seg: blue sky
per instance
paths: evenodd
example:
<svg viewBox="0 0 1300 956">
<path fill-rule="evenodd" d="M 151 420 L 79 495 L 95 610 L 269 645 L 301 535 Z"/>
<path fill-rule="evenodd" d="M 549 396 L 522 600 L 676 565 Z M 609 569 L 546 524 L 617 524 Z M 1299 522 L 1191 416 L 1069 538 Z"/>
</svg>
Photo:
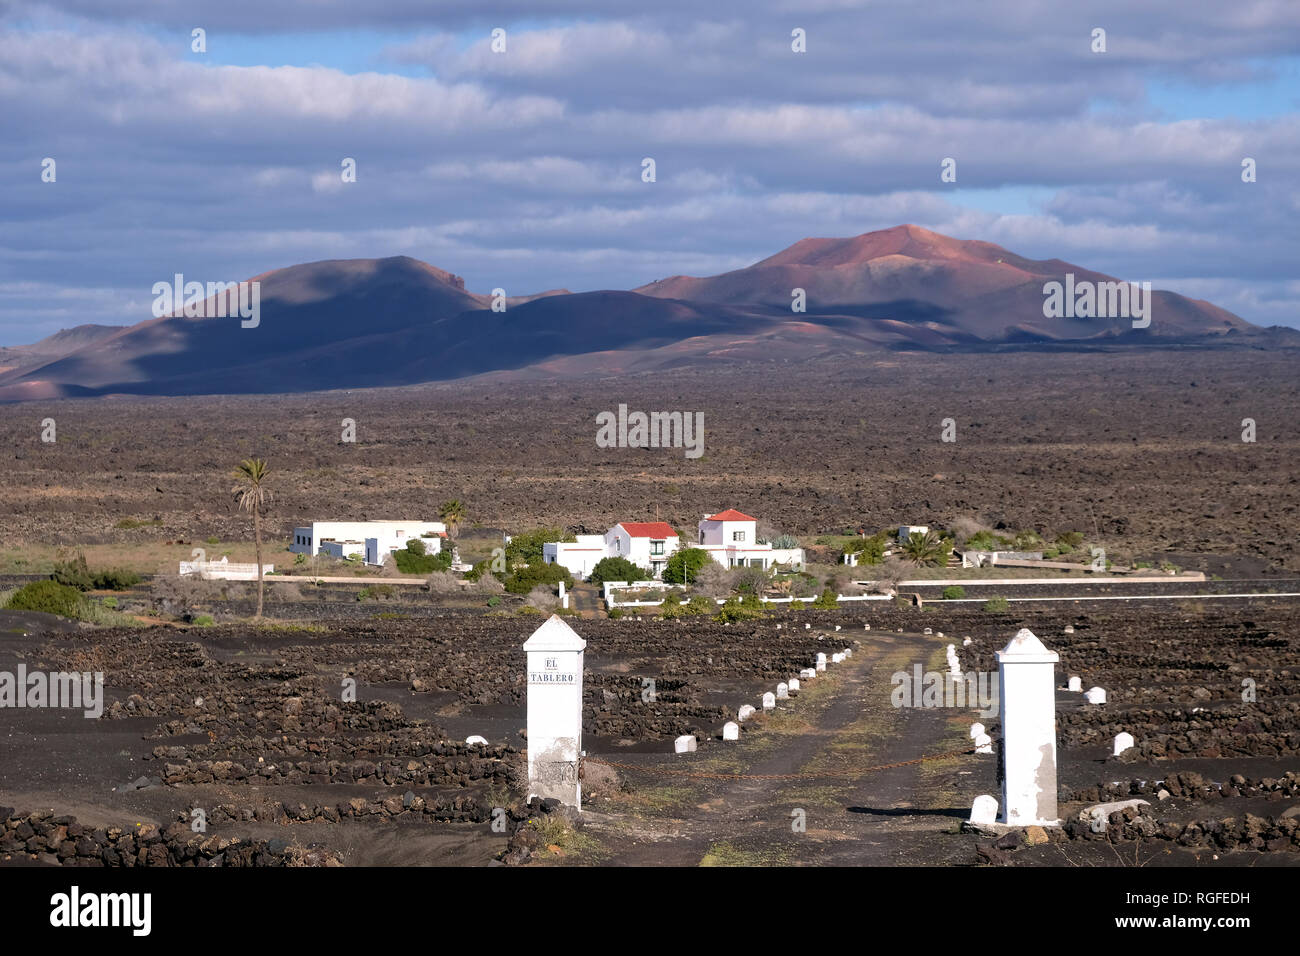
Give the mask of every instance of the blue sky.
<svg viewBox="0 0 1300 956">
<path fill-rule="evenodd" d="M 152 283 L 181 272 L 202 280 L 231 280 L 314 259 L 411 255 L 463 276 L 472 291 L 628 288 L 676 273 L 710 274 L 750 264 L 806 236 L 849 236 L 910 221 L 950 235 L 995 241 L 1022 255 L 1066 261 L 1213 301 L 1255 323 L 1300 326 L 1300 3 L 1089 2 L 841 0 L 664 1 L 647 8 L 572 0 L 248 3 L 66 0 L 10 4 L 0 16 L 0 171 L 6 184 L 0 208 L 0 344 L 22 344 L 85 321 L 125 325 L 148 317 Z M 940 160 L 957 158 L 958 182 L 940 183 Z M 190 52 L 191 28 L 207 30 L 207 53 Z M 342 158 L 357 159 L 357 183 L 341 184 Z M 1257 160 L 1258 182 L 1241 182 L 1242 158 Z M 488 49 L 493 27 L 506 29 L 506 53 Z M 641 159 L 656 159 L 657 182 L 641 182 Z M 807 53 L 789 49 L 794 27 L 807 31 Z M 1106 53 L 1090 50 L 1094 27 L 1107 30 Z M 43 158 L 56 159 L 56 182 L 40 181 Z"/>
</svg>

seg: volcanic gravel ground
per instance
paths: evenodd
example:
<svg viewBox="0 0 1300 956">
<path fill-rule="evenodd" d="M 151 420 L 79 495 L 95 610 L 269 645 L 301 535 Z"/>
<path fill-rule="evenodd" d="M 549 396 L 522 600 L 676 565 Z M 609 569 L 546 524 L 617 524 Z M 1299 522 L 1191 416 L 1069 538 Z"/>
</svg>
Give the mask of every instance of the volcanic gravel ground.
<svg viewBox="0 0 1300 956">
<path fill-rule="evenodd" d="M 1044 865 L 1215 862 L 1295 865 L 1300 858 L 1287 813 L 1300 790 L 1300 661 L 1293 604 L 1264 599 L 1203 609 L 1045 606 L 1000 615 L 936 602 L 921 610 L 888 605 L 776 615 L 751 623 L 574 620 L 587 642 L 583 732 L 591 779 L 583 830 L 590 845 L 563 859 L 538 850 L 530 859 L 561 863 L 871 863 Z M 172 824 L 201 806 L 213 835 L 288 842 L 338 853 L 345 863 L 483 863 L 505 851 L 507 836 L 489 830 L 491 808 L 517 804 L 525 711 L 522 643 L 539 620 L 463 612 L 428 618 L 332 624 L 90 630 L 32 615 L 3 614 L 0 669 L 103 670 L 108 704 L 100 721 L 51 710 L 6 710 L 0 748 L 0 803 L 18 810 L 49 809 L 95 825 Z M 1107 837 L 1059 829 L 1043 846 L 998 849 L 984 837 L 958 831 L 976 794 L 999 794 L 994 757 L 966 755 L 970 722 L 998 723 L 972 709 L 894 708 L 893 673 L 943 669 L 943 646 L 953 642 L 967 670 L 985 669 L 1019 626 L 1029 626 L 1059 654 L 1058 727 L 1062 818 L 1071 821 L 1088 803 L 1139 795 L 1153 804 L 1149 814 L 1116 821 Z M 722 723 L 815 660 L 847 646 L 854 652 L 773 712 L 744 722 L 738 743 L 720 740 Z M 1070 673 L 1109 691 L 1110 703 L 1094 708 L 1063 688 Z M 1121 758 L 1110 757 L 1110 738 L 1122 729 L 1134 734 L 1139 746 Z M 672 755 L 672 738 L 690 732 L 701 741 L 696 754 Z M 357 703 L 340 699 L 348 677 L 357 680 Z M 1241 680 L 1252 679 L 1257 700 L 1243 702 Z M 461 743 L 472 732 L 489 738 L 486 748 Z M 794 811 L 803 810 L 806 831 L 791 829 Z"/>
<path fill-rule="evenodd" d="M 0 474 L 1 546 L 251 539 L 251 523 L 231 505 L 228 473 L 236 461 L 254 455 L 269 458 L 275 498 L 267 527 L 283 543 L 301 522 L 332 517 L 434 516 L 439 502 L 458 497 L 468 508 L 467 526 L 518 529 L 546 523 L 601 533 L 617 520 L 663 518 L 689 535 L 702 514 L 738 506 L 780 531 L 805 534 L 916 523 L 945 527 L 961 516 L 1012 529 L 1083 532 L 1113 558 L 1192 555 L 1181 563 L 1198 568 L 1199 555 L 1236 555 L 1254 560 L 1258 575 L 1278 566 L 1300 571 L 1300 436 L 1294 411 L 1300 391 L 1292 359 L 1261 351 L 1154 350 L 1116 353 L 864 356 L 849 360 L 681 370 L 582 382 L 469 381 L 439 386 L 281 397 L 78 400 L 0 406 L 0 446 L 10 450 Z M 598 448 L 594 417 L 623 403 L 633 410 L 702 412 L 705 424 L 704 455 L 690 460 L 681 449 Z M 40 442 L 40 421 L 56 418 L 58 443 Z M 357 443 L 339 443 L 344 417 L 357 420 Z M 944 418 L 957 422 L 957 442 L 939 441 Z M 1244 418 L 1257 422 L 1257 442 L 1240 441 Z M 271 547 L 268 560 L 285 563 L 282 545 Z M 123 518 L 159 524 L 120 529 Z"/>
</svg>

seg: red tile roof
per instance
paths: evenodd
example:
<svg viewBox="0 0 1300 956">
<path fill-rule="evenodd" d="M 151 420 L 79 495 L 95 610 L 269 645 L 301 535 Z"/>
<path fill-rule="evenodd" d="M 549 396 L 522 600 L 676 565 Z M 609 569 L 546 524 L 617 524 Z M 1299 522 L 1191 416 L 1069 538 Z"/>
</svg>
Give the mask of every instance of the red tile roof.
<svg viewBox="0 0 1300 956">
<path fill-rule="evenodd" d="M 620 522 L 620 524 L 632 538 L 673 538 L 678 537 L 677 532 L 667 522 Z"/>
<path fill-rule="evenodd" d="M 727 510 L 713 515 L 705 519 L 711 521 L 756 521 L 756 519 L 740 512 L 734 509 Z"/>
</svg>

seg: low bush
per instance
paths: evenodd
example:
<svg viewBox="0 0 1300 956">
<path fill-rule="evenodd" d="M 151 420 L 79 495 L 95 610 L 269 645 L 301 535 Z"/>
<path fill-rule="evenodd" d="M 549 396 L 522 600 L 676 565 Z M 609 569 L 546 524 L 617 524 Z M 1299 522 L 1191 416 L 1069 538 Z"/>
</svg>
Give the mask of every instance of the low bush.
<svg viewBox="0 0 1300 956">
<path fill-rule="evenodd" d="M 983 610 L 987 612 L 1006 612 L 1009 607 L 1009 603 L 1006 597 L 1000 596 L 996 596 L 987 600 L 983 606 Z"/>
<path fill-rule="evenodd" d="M 698 594 L 691 597 L 689 601 L 682 605 L 681 611 L 684 616 L 705 616 L 712 615 L 716 611 L 718 606 L 712 598 Z"/>
<path fill-rule="evenodd" d="M 462 589 L 458 576 L 453 573 L 445 571 L 436 571 L 429 575 L 427 583 L 427 588 L 430 593 L 436 595 L 446 595 L 459 593 Z"/>
<path fill-rule="evenodd" d="M 965 592 L 963 587 L 956 585 L 952 585 L 944 588 L 941 595 L 942 599 L 949 600 L 961 599 L 965 597 Z"/>
<path fill-rule="evenodd" d="M 427 575 L 440 571 L 448 571 L 452 562 L 451 551 L 440 551 L 432 555 L 426 554 L 426 544 L 421 539 L 413 539 L 407 542 L 406 548 L 393 551 L 394 562 L 398 571 L 404 574 Z"/>
<path fill-rule="evenodd" d="M 54 580 L 43 580 L 29 583 L 16 591 L 5 604 L 6 609 L 47 613 L 69 618 L 80 619 L 85 611 L 86 603 L 85 599 L 77 588 Z"/>
<path fill-rule="evenodd" d="M 61 585 L 71 587 L 81 591 L 91 590 L 93 583 L 93 579 L 88 568 L 84 555 L 79 554 L 66 561 L 55 563 L 51 576 L 52 580 Z"/>
<path fill-rule="evenodd" d="M 516 594 L 527 594 L 537 587 L 543 585 L 553 589 L 562 581 L 570 588 L 573 582 L 571 573 L 562 565 L 541 563 L 543 564 L 532 564 L 510 571 L 504 582 L 505 591 Z"/>
<path fill-rule="evenodd" d="M 822 592 L 812 603 L 812 607 L 823 609 L 834 609 L 838 607 L 838 602 L 835 591 L 831 588 L 827 587 Z"/>
<path fill-rule="evenodd" d="M 751 595 L 743 598 L 733 597 L 726 600 L 718 612 L 717 620 L 724 623 L 759 619 L 765 616 L 765 612 L 761 603 L 756 596 Z"/>
<path fill-rule="evenodd" d="M 554 613 L 559 606 L 559 599 L 554 591 L 546 585 L 539 585 L 530 591 L 525 600 L 525 606 L 534 608 L 540 612 L 547 614 Z"/>
</svg>

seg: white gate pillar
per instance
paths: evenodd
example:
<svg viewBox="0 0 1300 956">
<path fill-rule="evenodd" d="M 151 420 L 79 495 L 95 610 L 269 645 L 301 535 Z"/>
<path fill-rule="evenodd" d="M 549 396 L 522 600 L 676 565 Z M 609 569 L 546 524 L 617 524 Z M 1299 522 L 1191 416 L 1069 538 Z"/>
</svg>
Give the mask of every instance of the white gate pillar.
<svg viewBox="0 0 1300 956">
<path fill-rule="evenodd" d="M 527 657 L 527 725 L 529 797 L 556 798 L 566 805 L 581 809 L 581 786 L 578 777 L 578 763 L 581 752 L 583 663 L 586 644 L 561 617 L 553 615 L 522 645 Z"/>
<path fill-rule="evenodd" d="M 1002 823 L 1015 826 L 1040 825 L 1058 826 L 1054 667 L 1060 656 L 1049 651 L 1030 630 L 1022 628 L 1002 651 L 998 652 L 1003 752 L 1003 780 Z"/>
</svg>

